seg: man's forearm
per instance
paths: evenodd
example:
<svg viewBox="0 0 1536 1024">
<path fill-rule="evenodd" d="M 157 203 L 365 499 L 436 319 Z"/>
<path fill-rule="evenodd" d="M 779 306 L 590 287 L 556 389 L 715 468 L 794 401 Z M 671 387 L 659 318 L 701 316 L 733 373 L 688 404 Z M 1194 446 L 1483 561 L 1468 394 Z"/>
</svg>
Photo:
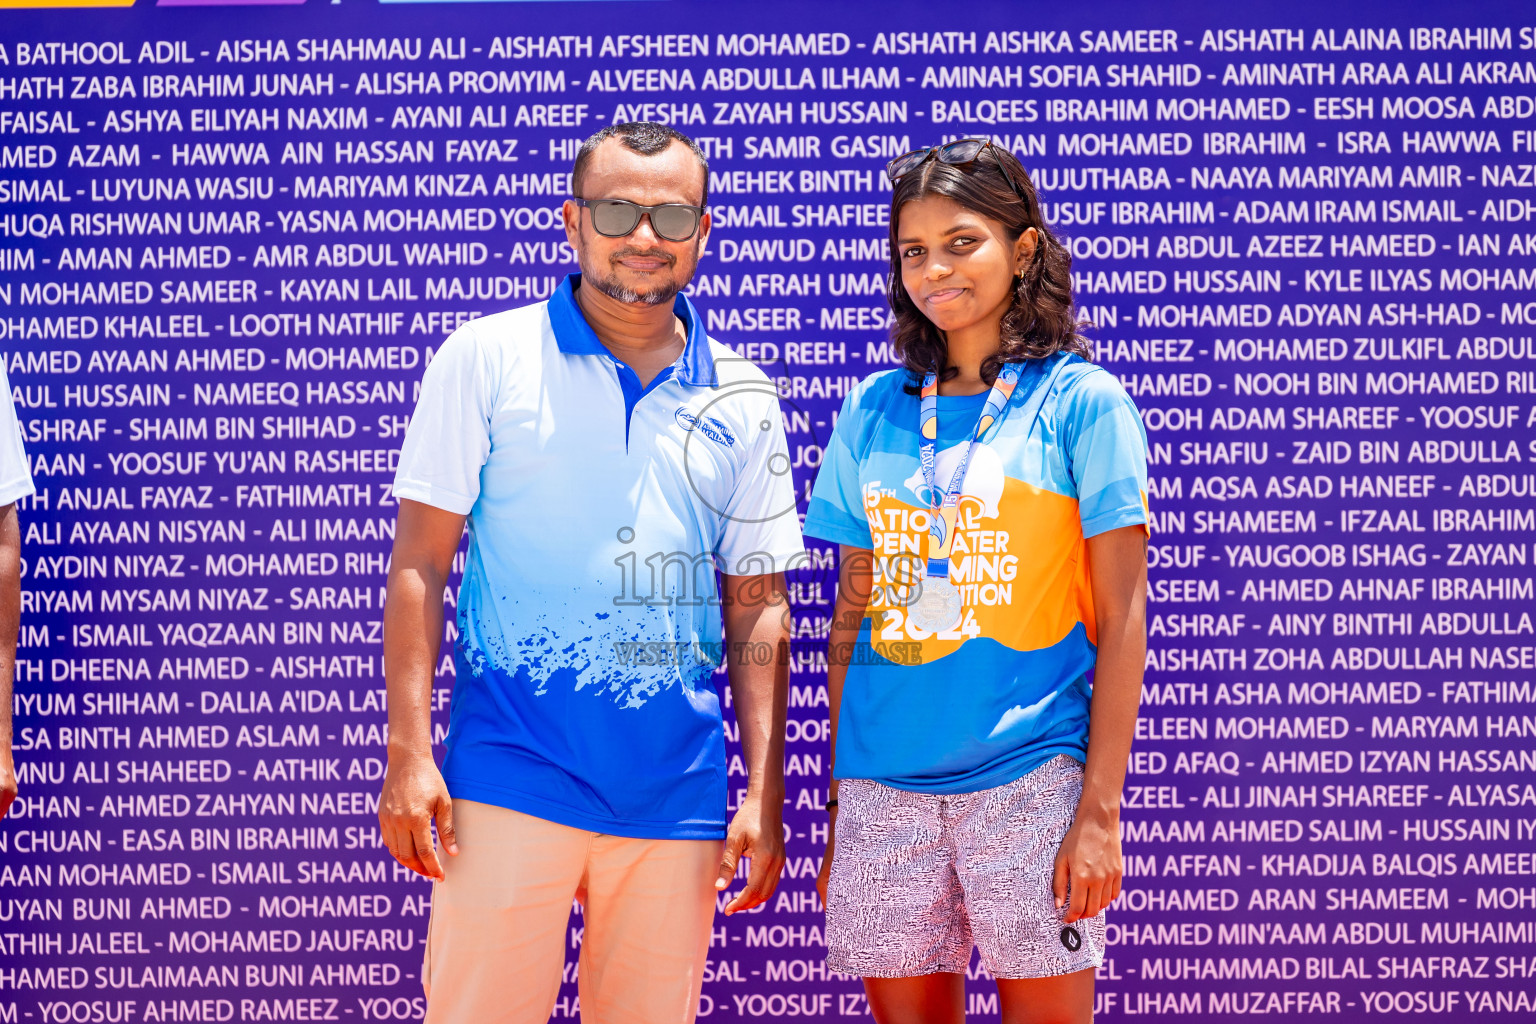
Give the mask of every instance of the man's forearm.
<svg viewBox="0 0 1536 1024">
<path fill-rule="evenodd" d="M 445 581 L 430 568 L 407 566 L 392 570 L 387 586 L 384 616 L 384 661 L 388 707 L 388 751 L 390 758 L 431 755 L 431 694 L 443 625 L 443 596 Z"/>
<path fill-rule="evenodd" d="M 13 695 L 14 652 L 17 632 L 14 626 L 15 619 L 8 620 L 13 628 L 5 630 L 6 623 L 0 611 L 0 643 L 6 653 L 0 657 L 0 757 L 10 758 L 11 754 L 13 735 L 12 715 Z M 0 580 L 0 589 L 6 589 L 9 584 Z M 4 639 L 8 631 L 10 640 Z"/>
<path fill-rule="evenodd" d="M 725 622 L 730 683 L 750 793 L 781 800 L 783 791 L 783 747 L 787 713 L 789 617 L 787 597 L 781 592 L 765 595 L 762 604 L 728 610 Z"/>
<path fill-rule="evenodd" d="M 784 790 L 783 770 L 785 729 L 787 713 L 787 661 L 776 657 L 770 665 L 739 665 L 731 671 L 731 686 L 744 762 L 747 770 L 749 793 L 766 797 L 781 798 Z M 771 644 L 776 652 L 787 646 L 788 635 L 762 641 Z"/>
<path fill-rule="evenodd" d="M 20 543 L 19 524 L 14 504 L 0 508 L 0 818 L 5 816 L 15 792 L 15 779 L 12 758 L 12 703 L 15 651 L 19 628 L 20 602 Z"/>
<path fill-rule="evenodd" d="M 9 751 L 12 740 L 12 701 L 16 646 L 19 628 L 20 582 L 18 561 L 14 549 L 6 550 L 0 542 L 0 743 Z"/>
<path fill-rule="evenodd" d="M 781 573 L 754 577 L 726 577 L 723 605 L 727 663 L 741 746 L 748 774 L 748 789 L 728 827 L 715 886 L 718 891 L 728 887 L 744 856 L 752 861 L 746 884 L 723 908 L 726 915 L 756 907 L 772 896 L 785 860 L 782 815 L 784 796 L 783 761 L 788 682 L 789 606 Z"/>
<path fill-rule="evenodd" d="M 0 508 L 0 695 L 3 699 L 3 711 L 0 715 L 0 739 L 8 750 L 12 739 L 11 711 L 15 653 L 19 630 L 20 600 L 20 540 L 19 521 L 14 503 Z"/>
<path fill-rule="evenodd" d="M 442 880 L 444 870 L 430 833 L 433 820 L 448 854 L 456 853 L 450 797 L 432 755 L 431 696 L 443 626 L 444 588 L 466 517 L 410 500 L 401 501 L 384 609 L 384 662 L 388 708 L 388 762 L 380 796 L 379 815 L 381 834 L 392 855 L 404 866 L 426 877 Z"/>
</svg>

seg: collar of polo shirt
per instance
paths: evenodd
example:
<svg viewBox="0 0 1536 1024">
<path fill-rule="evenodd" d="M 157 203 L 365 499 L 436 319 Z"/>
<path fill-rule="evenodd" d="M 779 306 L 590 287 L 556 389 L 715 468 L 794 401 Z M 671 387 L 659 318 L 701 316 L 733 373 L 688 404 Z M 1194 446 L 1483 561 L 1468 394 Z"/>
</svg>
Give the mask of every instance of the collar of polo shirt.
<svg viewBox="0 0 1536 1024">
<path fill-rule="evenodd" d="M 600 341 L 582 314 L 575 298 L 575 289 L 581 285 L 581 273 L 573 273 L 568 275 L 548 301 L 547 311 L 559 350 L 567 354 L 609 355 L 609 351 Z M 686 334 L 685 347 L 677 366 L 676 375 L 681 382 L 692 386 L 718 387 L 718 378 L 701 317 L 686 296 L 680 292 L 676 297 L 673 308 L 675 315 L 683 322 Z"/>
</svg>

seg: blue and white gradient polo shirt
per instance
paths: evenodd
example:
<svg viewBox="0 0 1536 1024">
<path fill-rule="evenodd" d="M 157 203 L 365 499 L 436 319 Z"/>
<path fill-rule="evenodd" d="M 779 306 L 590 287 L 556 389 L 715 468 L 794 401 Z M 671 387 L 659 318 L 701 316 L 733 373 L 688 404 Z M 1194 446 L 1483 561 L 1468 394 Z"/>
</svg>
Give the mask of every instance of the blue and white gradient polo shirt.
<svg viewBox="0 0 1536 1024">
<path fill-rule="evenodd" d="M 476 319 L 454 332 L 430 361 L 401 455 L 394 494 L 469 516 L 470 544 L 458 601 L 457 671 L 443 773 L 451 794 L 601 833 L 646 838 L 719 838 L 725 835 L 726 769 L 720 702 L 712 679 L 723 637 L 714 570 L 742 576 L 782 571 L 798 563 L 803 551 L 777 391 L 762 371 L 706 336 L 699 312 L 681 295 L 674 306 L 688 333 L 683 355 L 646 386 L 599 342 L 574 301 L 580 275 L 571 275 L 548 301 Z"/>
</svg>

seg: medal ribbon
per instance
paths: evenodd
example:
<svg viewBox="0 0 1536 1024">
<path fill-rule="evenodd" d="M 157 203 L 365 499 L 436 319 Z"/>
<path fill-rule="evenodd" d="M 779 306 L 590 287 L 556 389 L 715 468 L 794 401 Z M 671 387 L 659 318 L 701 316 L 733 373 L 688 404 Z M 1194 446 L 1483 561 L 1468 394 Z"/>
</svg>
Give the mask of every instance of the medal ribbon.
<svg viewBox="0 0 1536 1024">
<path fill-rule="evenodd" d="M 925 576 L 947 578 L 949 570 L 949 553 L 966 471 L 974 448 L 1006 413 L 1007 405 L 1022 372 L 1023 363 L 1008 363 L 1000 370 L 950 481 L 941 498 L 935 481 L 937 422 L 937 373 L 931 370 L 925 375 L 920 393 L 921 401 L 919 440 L 920 461 L 931 504 L 929 547 Z"/>
</svg>

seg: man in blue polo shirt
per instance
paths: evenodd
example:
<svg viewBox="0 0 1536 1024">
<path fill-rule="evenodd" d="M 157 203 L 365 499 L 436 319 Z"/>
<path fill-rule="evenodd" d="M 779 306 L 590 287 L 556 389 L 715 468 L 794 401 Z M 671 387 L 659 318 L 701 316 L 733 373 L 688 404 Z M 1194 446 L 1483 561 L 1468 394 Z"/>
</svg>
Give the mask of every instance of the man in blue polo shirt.
<svg viewBox="0 0 1536 1024">
<path fill-rule="evenodd" d="M 706 159 L 690 139 L 658 124 L 605 127 L 580 149 L 564 214 L 566 233 L 582 267 L 546 302 L 480 318 L 455 331 L 431 360 L 404 444 L 394 490 L 400 505 L 385 611 L 385 663 L 390 709 L 389 766 L 379 807 L 383 837 L 397 860 L 436 881 L 423 975 L 430 1022 L 547 1021 L 561 982 L 565 930 L 573 896 L 585 909 L 578 993 L 587 1020 L 674 1023 L 694 1019 L 718 890 L 728 886 L 741 856 L 751 857 L 750 875 L 725 912 L 748 909 L 771 896 L 782 863 L 782 755 L 789 625 L 782 573 L 804 556 L 776 392 L 762 372 L 706 336 L 700 315 L 683 295 L 709 232 Z M 429 701 L 442 632 L 443 590 L 468 517 L 469 545 L 459 596 L 454 689 L 443 771 L 431 757 Z M 748 775 L 745 797 L 727 829 L 723 728 L 713 673 L 723 649 Z M 447 858 L 438 856 L 429 831 L 433 817 Z"/>
</svg>

